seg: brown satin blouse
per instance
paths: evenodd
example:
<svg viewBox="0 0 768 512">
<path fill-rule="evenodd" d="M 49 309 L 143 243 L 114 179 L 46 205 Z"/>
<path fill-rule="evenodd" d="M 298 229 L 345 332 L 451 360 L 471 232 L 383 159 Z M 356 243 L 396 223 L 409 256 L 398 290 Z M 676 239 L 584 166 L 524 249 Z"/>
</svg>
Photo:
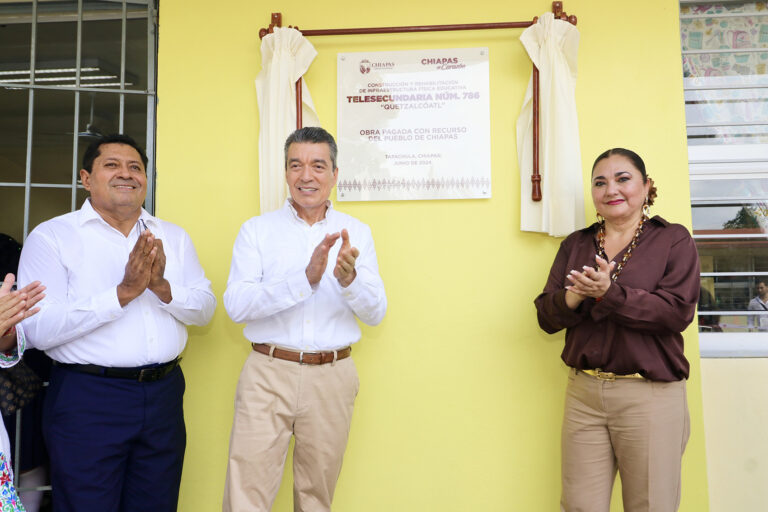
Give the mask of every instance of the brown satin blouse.
<svg viewBox="0 0 768 512">
<path fill-rule="evenodd" d="M 689 377 L 689 364 L 683 353 L 683 339 L 681 333 L 693 320 L 700 287 L 698 253 L 693 240 L 686 228 L 655 216 L 647 222 L 629 261 L 599 303 L 588 297 L 573 311 L 565 303 L 565 286 L 571 283 L 565 277 L 573 269 L 581 271 L 584 265 L 595 266 L 597 224 L 571 234 L 562 242 L 553 264 L 544 291 L 534 300 L 540 327 L 549 334 L 566 328 L 565 347 L 561 356 L 566 365 L 579 369 L 599 369 L 620 374 L 639 373 L 649 379 L 657 381 L 676 381 Z M 626 248 L 614 258 L 619 261 Z"/>
</svg>

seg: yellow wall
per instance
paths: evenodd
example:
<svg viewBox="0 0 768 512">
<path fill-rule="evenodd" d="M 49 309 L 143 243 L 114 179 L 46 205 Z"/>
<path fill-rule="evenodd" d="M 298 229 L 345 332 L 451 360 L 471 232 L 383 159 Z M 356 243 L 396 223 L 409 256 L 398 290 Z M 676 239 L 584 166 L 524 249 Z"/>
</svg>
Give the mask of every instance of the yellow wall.
<svg viewBox="0 0 768 512">
<path fill-rule="evenodd" d="M 768 509 L 768 488 L 765 484 L 768 473 L 768 446 L 765 442 L 765 426 L 768 421 L 768 358 L 740 358 L 736 359 L 702 359 L 702 386 L 706 432 L 706 445 L 709 462 L 709 484 L 711 508 L 712 512 L 756 511 Z"/>
<path fill-rule="evenodd" d="M 362 383 L 334 507 L 335 511 L 555 511 L 559 497 L 559 435 L 566 371 L 559 358 L 563 334 L 547 336 L 538 329 L 532 300 L 541 289 L 560 240 L 519 231 L 519 187 L 514 128 L 531 67 L 518 40 L 520 30 L 436 34 L 313 38 L 319 55 L 306 78 L 325 128 L 336 132 L 335 53 L 370 50 L 489 46 L 491 63 L 493 198 L 489 200 L 340 203 L 338 207 L 368 223 L 373 231 L 390 305 L 387 317 L 380 327 L 366 329 L 354 352 Z M 550 9 L 551 1 L 490 1 L 449 4 L 436 0 L 394 0 L 376 5 L 345 0 L 260 2 L 237 0 L 215 3 L 199 0 L 162 0 L 160 15 L 157 214 L 188 229 L 219 298 L 224 291 L 234 239 L 241 223 L 258 212 L 257 165 L 258 112 L 253 81 L 260 68 L 258 29 L 267 25 L 271 11 L 283 11 L 285 24 L 315 28 L 525 20 Z M 582 36 L 577 96 L 585 174 L 597 154 L 610 146 L 628 146 L 642 154 L 661 191 L 656 211 L 673 221 L 690 225 L 682 87 L 676 3 L 662 0 L 629 3 L 612 0 L 569 0 L 564 8 L 577 15 Z M 221 306 L 209 327 L 192 330 L 184 364 L 187 380 L 186 413 L 189 438 L 179 506 L 182 511 L 216 511 L 221 499 L 236 380 L 249 347 Z M 684 461 L 683 511 L 703 512 L 708 509 L 696 331 L 689 330 L 686 336 L 693 377 L 689 386 L 693 433 Z M 288 476 L 274 510 L 292 511 Z"/>
</svg>

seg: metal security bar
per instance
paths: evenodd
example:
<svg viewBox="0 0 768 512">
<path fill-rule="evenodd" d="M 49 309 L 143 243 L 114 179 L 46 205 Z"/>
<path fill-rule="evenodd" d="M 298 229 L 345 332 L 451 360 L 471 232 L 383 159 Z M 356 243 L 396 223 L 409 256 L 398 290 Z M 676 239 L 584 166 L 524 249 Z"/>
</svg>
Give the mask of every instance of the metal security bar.
<svg viewBox="0 0 768 512">
<path fill-rule="evenodd" d="M 38 26 L 40 22 L 38 8 L 39 0 L 32 0 L 32 11 L 29 21 L 31 27 L 29 83 L 0 82 L 0 90 L 28 89 L 28 101 L 25 176 L 24 182 L 1 182 L 0 186 L 24 186 L 23 236 L 24 240 L 31 229 L 30 222 L 30 204 L 32 188 L 71 188 L 71 210 L 77 209 L 77 192 L 81 187 L 78 183 L 79 163 L 77 158 L 80 117 L 81 93 L 117 94 L 119 98 L 119 132 L 125 129 L 125 95 L 141 95 L 147 98 L 146 151 L 149 162 L 147 166 L 147 197 L 144 206 L 150 213 L 154 213 L 155 177 L 155 146 L 154 142 L 156 94 L 155 74 L 157 47 L 157 0 L 149 0 L 144 15 L 147 20 L 147 86 L 145 90 L 126 89 L 126 60 L 127 20 L 137 18 L 136 12 L 128 13 L 127 0 L 121 1 L 120 64 L 120 87 L 99 87 L 82 80 L 82 33 L 84 20 L 112 19 L 115 15 L 107 14 L 101 19 L 97 13 L 84 13 L 83 0 L 78 0 L 76 17 L 77 29 L 76 56 L 73 70 L 75 74 L 75 85 L 47 85 L 38 83 L 37 74 Z M 72 177 L 70 183 L 63 187 L 57 184 L 32 184 L 32 163 L 35 126 L 35 110 L 36 92 L 45 90 L 72 91 L 74 99 L 74 114 L 72 144 Z M 71 16 L 63 15 L 44 20 L 46 22 L 73 21 Z M 26 17 L 20 17 L 21 22 L 27 22 Z"/>
</svg>

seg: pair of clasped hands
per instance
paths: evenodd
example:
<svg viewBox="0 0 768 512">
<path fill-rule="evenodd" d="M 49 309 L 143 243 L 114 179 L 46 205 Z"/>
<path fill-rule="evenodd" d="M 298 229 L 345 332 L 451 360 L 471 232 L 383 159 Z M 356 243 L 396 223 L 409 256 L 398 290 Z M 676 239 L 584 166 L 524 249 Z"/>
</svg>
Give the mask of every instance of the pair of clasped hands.
<svg viewBox="0 0 768 512">
<path fill-rule="evenodd" d="M 172 299 L 170 284 L 164 277 L 164 271 L 166 263 L 166 258 L 163 248 L 162 240 L 156 238 L 147 228 L 140 234 L 136 243 L 130 254 L 126 265 L 123 279 L 117 288 L 118 299 L 122 308 L 149 288 L 163 303 L 170 303 Z"/>
<path fill-rule="evenodd" d="M 311 286 L 313 286 L 319 283 L 327 267 L 329 251 L 335 244 L 340 237 L 342 241 L 333 274 L 339 283 L 341 287 L 346 288 L 353 282 L 356 276 L 355 263 L 356 259 L 359 255 L 359 250 L 350 244 L 348 231 L 344 228 L 340 233 L 326 234 L 324 238 L 314 250 L 305 272 Z"/>
<path fill-rule="evenodd" d="M 11 291 L 15 281 L 14 274 L 8 273 L 0 286 L 0 334 L 3 338 L 0 342 L 0 350 L 5 351 L 10 350 L 16 343 L 16 336 L 14 328 L 19 322 L 33 315 L 39 311 L 39 307 L 34 306 L 45 297 L 44 291 L 45 287 L 38 280 L 17 291 Z"/>
<path fill-rule="evenodd" d="M 571 270 L 566 277 L 572 284 L 565 287 L 566 291 L 566 303 L 571 309 L 575 309 L 586 297 L 591 297 L 597 299 L 603 297 L 608 290 L 611 284 L 611 274 L 617 264 L 613 261 L 609 263 L 598 255 L 595 255 L 597 269 L 585 265 L 582 271 L 575 270 Z"/>
</svg>

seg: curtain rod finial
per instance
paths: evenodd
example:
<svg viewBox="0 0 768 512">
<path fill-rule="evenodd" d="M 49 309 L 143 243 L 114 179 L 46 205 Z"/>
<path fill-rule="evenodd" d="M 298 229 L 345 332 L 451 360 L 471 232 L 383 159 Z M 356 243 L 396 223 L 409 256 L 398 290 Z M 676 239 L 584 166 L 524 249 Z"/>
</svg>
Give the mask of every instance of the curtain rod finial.
<svg viewBox="0 0 768 512">
<path fill-rule="evenodd" d="M 282 27 L 282 14 L 278 12 L 276 13 L 271 13 L 271 22 L 267 28 L 263 28 L 259 30 L 259 38 L 263 39 L 266 35 L 274 32 L 274 27 Z"/>
</svg>

